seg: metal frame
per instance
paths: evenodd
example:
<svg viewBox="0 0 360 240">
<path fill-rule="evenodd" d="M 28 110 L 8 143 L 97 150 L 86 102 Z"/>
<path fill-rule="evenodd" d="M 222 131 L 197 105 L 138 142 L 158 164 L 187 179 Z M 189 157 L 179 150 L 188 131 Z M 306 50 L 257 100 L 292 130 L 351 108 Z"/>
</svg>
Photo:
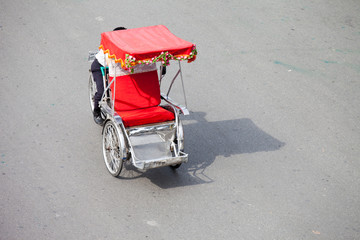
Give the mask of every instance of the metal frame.
<svg viewBox="0 0 360 240">
<path fill-rule="evenodd" d="M 122 118 L 115 111 L 114 106 L 115 92 L 113 93 L 114 97 L 108 95 L 111 85 L 114 84 L 114 89 L 116 89 L 116 71 L 114 71 L 115 75 L 112 81 L 107 85 L 108 80 L 105 73 L 104 79 L 104 93 L 100 102 L 99 103 L 100 108 L 107 121 L 111 121 L 121 129 L 125 139 L 125 143 L 120 146 L 120 150 L 123 154 L 123 160 L 130 160 L 134 166 L 140 169 L 147 169 L 168 166 L 177 165 L 188 161 L 188 154 L 183 152 L 184 146 L 184 137 L 182 124 L 179 116 L 180 114 L 189 115 L 189 112 L 186 107 L 176 103 L 168 96 L 175 80 L 180 74 L 182 83 L 184 96 L 186 103 L 186 99 L 181 69 L 181 65 L 179 60 L 179 69 L 172 81 L 168 91 L 166 95 L 161 92 L 161 99 L 168 103 L 160 106 L 172 111 L 175 115 L 175 120 L 167 122 L 132 127 L 126 128 L 123 123 Z M 135 147 L 132 142 L 132 137 L 151 135 L 151 134 L 161 136 L 166 144 L 168 144 L 171 150 L 172 156 L 166 156 L 153 159 L 148 159 L 146 160 L 138 158 L 136 154 Z M 161 85 L 162 77 L 162 65 L 160 66 L 159 83 Z M 110 97 L 111 106 L 108 105 L 107 101 Z"/>
</svg>

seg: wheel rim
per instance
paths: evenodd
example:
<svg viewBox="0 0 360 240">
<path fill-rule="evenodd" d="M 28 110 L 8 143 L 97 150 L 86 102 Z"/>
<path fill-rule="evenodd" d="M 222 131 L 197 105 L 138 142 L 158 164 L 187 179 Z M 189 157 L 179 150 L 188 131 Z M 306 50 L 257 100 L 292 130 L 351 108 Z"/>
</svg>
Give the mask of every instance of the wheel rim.
<svg viewBox="0 0 360 240">
<path fill-rule="evenodd" d="M 106 166 L 109 172 L 114 176 L 118 176 L 122 168 L 122 164 L 123 162 L 122 158 L 122 154 L 120 150 L 121 146 L 120 145 L 120 138 L 119 133 L 117 129 L 111 122 L 107 122 L 104 128 L 103 137 L 103 153 Z"/>
<path fill-rule="evenodd" d="M 91 110 L 93 113 L 94 109 L 94 97 L 97 90 L 96 91 L 96 86 L 92 76 L 92 73 L 90 73 L 89 82 L 89 98 Z"/>
</svg>

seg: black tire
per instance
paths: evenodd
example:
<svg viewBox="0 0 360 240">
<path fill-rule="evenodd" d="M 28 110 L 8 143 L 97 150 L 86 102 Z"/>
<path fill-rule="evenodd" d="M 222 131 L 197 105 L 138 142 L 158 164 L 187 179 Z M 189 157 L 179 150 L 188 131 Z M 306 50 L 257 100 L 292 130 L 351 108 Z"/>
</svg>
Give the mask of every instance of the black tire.
<svg viewBox="0 0 360 240">
<path fill-rule="evenodd" d="M 176 169 L 180 167 L 181 166 L 181 162 L 180 164 L 171 165 L 170 167 L 175 170 Z"/>
</svg>

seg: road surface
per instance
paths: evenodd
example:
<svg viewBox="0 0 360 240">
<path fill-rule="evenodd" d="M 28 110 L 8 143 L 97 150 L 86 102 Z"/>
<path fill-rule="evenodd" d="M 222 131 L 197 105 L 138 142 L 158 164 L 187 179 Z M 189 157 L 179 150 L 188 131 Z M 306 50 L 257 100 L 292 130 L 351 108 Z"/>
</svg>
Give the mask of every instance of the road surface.
<svg viewBox="0 0 360 240">
<path fill-rule="evenodd" d="M 10 1 L 0 0 L 0 7 L 0 228 L 0 239 L 234 239 L 327 239 L 360 239 L 360 93 L 360 2 L 353 0 L 286 1 L 282 0 L 268 1 L 102 1 L 88 0 Z M 185 148 L 190 160 L 175 172 L 168 167 L 141 172 L 129 168 L 123 178 L 114 178 L 107 171 L 102 157 L 101 128 L 94 123 L 89 109 L 87 85 L 89 64 L 87 60 L 88 50 L 97 50 L 100 40 L 100 33 L 121 26 L 131 28 L 164 24 L 175 34 L 197 44 L 198 58 L 194 63 L 182 64 L 190 116 L 183 117 L 185 136 Z"/>
</svg>

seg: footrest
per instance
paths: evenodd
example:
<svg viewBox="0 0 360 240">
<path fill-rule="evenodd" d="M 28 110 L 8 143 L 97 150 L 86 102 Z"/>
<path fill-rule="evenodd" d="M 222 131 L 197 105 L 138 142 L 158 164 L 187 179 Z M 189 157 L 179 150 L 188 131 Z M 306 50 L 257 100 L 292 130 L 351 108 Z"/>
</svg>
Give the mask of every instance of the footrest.
<svg viewBox="0 0 360 240">
<path fill-rule="evenodd" d="M 181 152 L 180 151 L 178 156 L 173 156 L 175 155 L 171 150 L 171 141 L 165 141 L 160 135 L 156 134 L 146 134 L 148 135 L 132 136 L 130 138 L 132 149 L 132 156 L 134 165 L 138 168 L 143 169 L 147 169 L 179 164 L 188 161 L 188 154 Z"/>
<path fill-rule="evenodd" d="M 166 158 L 150 160 L 146 160 L 142 162 L 143 166 L 143 169 L 148 169 L 166 166 L 168 166 L 180 164 L 188 161 L 188 154 L 181 152 L 180 151 L 180 155 L 176 157 Z"/>
</svg>

